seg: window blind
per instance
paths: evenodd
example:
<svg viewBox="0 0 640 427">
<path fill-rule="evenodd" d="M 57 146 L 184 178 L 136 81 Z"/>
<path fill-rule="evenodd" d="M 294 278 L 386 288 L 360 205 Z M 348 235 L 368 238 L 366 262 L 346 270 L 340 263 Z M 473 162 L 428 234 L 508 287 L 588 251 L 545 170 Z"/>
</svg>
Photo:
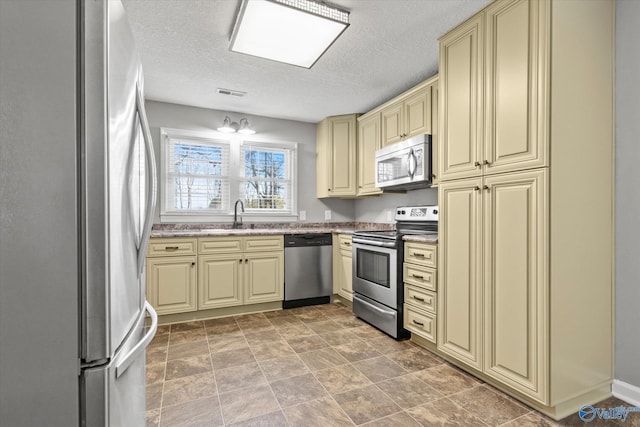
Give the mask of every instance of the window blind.
<svg viewBox="0 0 640 427">
<path fill-rule="evenodd" d="M 225 141 L 200 139 L 176 138 L 169 138 L 166 147 L 167 151 L 165 169 L 165 209 L 171 211 L 227 211 L 229 207 L 230 190 L 229 175 L 229 143 Z"/>
</svg>

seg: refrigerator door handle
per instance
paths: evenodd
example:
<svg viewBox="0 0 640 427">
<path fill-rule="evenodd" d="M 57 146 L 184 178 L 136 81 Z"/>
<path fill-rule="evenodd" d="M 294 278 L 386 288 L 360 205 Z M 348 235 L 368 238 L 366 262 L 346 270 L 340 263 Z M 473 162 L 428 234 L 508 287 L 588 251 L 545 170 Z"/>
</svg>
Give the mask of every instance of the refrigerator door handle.
<svg viewBox="0 0 640 427">
<path fill-rule="evenodd" d="M 148 301 L 145 301 L 145 310 L 150 314 L 151 320 L 151 325 L 149 329 L 142 339 L 115 365 L 116 371 L 116 378 L 120 377 L 136 359 L 139 355 L 139 353 L 144 351 L 155 335 L 157 330 L 158 322 L 157 314 Z"/>
<path fill-rule="evenodd" d="M 145 144 L 146 158 L 149 165 L 148 171 L 150 186 L 147 196 L 147 208 L 141 241 L 138 253 L 138 277 L 140 277 L 144 269 L 146 254 L 156 207 L 157 191 L 157 176 L 155 156 L 154 150 L 145 108 L 144 101 L 140 87 L 137 85 L 136 94 L 136 104 Z"/>
</svg>

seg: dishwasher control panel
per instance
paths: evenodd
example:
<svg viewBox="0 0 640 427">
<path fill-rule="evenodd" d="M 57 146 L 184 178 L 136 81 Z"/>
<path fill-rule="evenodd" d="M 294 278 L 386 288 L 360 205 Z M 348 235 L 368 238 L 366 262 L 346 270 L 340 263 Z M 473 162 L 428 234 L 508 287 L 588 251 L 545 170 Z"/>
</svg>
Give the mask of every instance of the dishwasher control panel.
<svg viewBox="0 0 640 427">
<path fill-rule="evenodd" d="M 318 234 L 288 234 L 284 236 L 284 244 L 285 248 L 289 247 L 322 246 L 328 246 L 332 245 L 332 235 L 329 233 L 320 233 Z"/>
</svg>

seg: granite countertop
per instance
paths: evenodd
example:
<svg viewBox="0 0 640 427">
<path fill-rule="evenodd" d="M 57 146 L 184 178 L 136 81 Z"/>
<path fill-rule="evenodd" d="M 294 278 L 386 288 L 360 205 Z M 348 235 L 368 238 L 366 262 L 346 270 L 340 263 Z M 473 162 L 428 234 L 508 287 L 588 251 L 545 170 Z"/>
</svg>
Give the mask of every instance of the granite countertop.
<svg viewBox="0 0 640 427">
<path fill-rule="evenodd" d="M 192 237 L 237 236 L 250 236 L 317 233 L 331 233 L 352 234 L 357 230 L 382 230 L 393 229 L 394 224 L 372 223 L 257 223 L 255 224 L 245 224 L 243 229 L 233 229 L 225 224 L 158 224 L 154 225 L 151 233 L 151 238 Z"/>
<path fill-rule="evenodd" d="M 437 233 L 432 235 L 404 235 L 402 240 L 407 241 L 425 243 L 438 243 L 438 237 Z"/>
</svg>

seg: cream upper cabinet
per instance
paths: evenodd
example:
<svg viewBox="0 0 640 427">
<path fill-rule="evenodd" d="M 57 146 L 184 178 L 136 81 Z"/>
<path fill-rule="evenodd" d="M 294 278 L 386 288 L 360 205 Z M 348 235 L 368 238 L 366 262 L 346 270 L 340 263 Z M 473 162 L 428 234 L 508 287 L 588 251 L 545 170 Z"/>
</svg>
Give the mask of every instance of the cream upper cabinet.
<svg viewBox="0 0 640 427">
<path fill-rule="evenodd" d="M 480 191 L 483 181 L 479 178 L 448 182 L 441 182 L 439 188 L 439 232 L 438 247 L 439 251 L 438 264 L 438 350 L 477 369 L 482 369 L 482 264 L 482 200 Z"/>
<path fill-rule="evenodd" d="M 439 180 L 443 181 L 452 179 L 476 176 L 481 175 L 481 161 L 483 129 L 482 114 L 483 101 L 482 97 L 483 39 L 483 15 L 477 15 L 440 39 L 439 104 L 439 122 L 438 129 L 439 139 L 438 156 Z"/>
<path fill-rule="evenodd" d="M 358 142 L 357 146 L 358 170 L 358 186 L 357 195 L 361 196 L 382 194 L 382 190 L 375 186 L 375 151 L 381 147 L 381 137 L 380 131 L 381 117 L 379 113 L 370 116 L 358 118 Z"/>
<path fill-rule="evenodd" d="M 357 192 L 357 163 L 356 159 L 357 141 L 357 114 L 329 117 L 318 123 L 316 144 L 317 158 L 317 185 L 316 192 L 318 198 L 333 197 L 355 197 Z"/>
<path fill-rule="evenodd" d="M 440 40 L 441 113 L 440 179 L 447 180 L 547 166 L 547 146 L 545 134 L 548 86 L 546 30 L 547 1 L 506 0 L 494 2 L 481 13 L 446 35 Z"/>
<path fill-rule="evenodd" d="M 484 212 L 483 230 L 484 278 L 484 373 L 539 401 L 546 402 L 548 390 L 547 377 L 548 336 L 547 332 L 548 302 L 547 280 L 548 268 L 546 258 L 548 254 L 547 239 L 548 216 L 547 195 L 547 169 L 488 176 L 484 179 L 482 193 Z"/>
<path fill-rule="evenodd" d="M 493 3 L 486 8 L 484 17 L 485 27 L 485 122 L 484 150 L 477 160 L 483 163 L 484 174 L 496 173 L 547 166 L 547 147 L 544 129 L 546 119 L 547 91 L 547 36 L 545 29 L 548 6 L 546 1 L 508 0 Z"/>
<path fill-rule="evenodd" d="M 382 146 L 386 146 L 402 140 L 404 136 L 403 103 L 402 101 L 398 101 L 384 108 L 381 112 L 382 143 Z"/>
<path fill-rule="evenodd" d="M 412 93 L 409 93 L 381 110 L 381 119 L 382 147 L 416 135 L 424 133 L 431 134 L 431 122 L 432 118 L 431 113 L 431 86 L 425 86 Z"/>
</svg>

